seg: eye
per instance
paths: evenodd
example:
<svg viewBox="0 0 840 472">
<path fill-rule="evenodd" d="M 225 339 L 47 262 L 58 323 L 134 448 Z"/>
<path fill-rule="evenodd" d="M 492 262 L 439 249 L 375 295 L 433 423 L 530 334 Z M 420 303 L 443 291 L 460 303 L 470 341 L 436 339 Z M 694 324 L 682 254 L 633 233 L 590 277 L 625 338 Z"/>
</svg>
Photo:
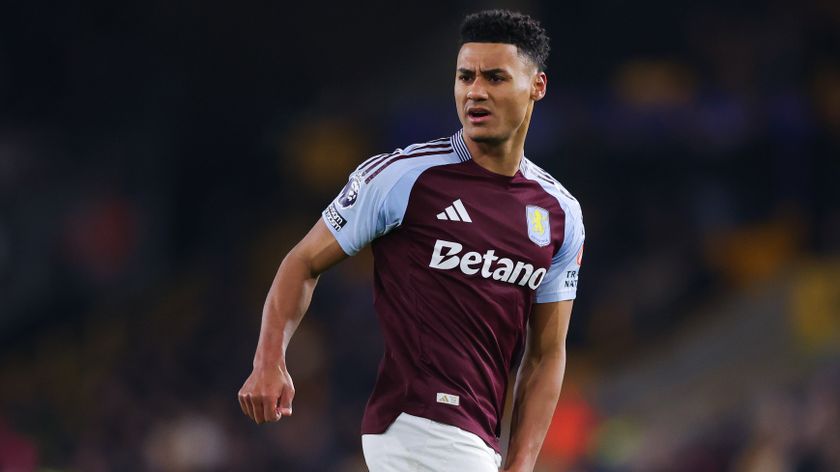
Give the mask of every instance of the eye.
<svg viewBox="0 0 840 472">
<path fill-rule="evenodd" d="M 504 77 L 497 75 L 493 75 L 489 77 L 489 80 L 496 83 L 501 82 L 505 80 Z"/>
<path fill-rule="evenodd" d="M 471 76 L 464 74 L 459 74 L 458 79 L 465 82 L 469 81 L 473 78 Z"/>
</svg>

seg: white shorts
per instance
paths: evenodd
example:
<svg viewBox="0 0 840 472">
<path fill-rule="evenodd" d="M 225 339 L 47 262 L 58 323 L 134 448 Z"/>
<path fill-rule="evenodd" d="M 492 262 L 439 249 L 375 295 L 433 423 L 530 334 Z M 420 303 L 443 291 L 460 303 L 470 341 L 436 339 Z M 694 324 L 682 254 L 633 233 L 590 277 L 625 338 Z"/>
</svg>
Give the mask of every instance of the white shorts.
<svg viewBox="0 0 840 472">
<path fill-rule="evenodd" d="M 370 472 L 408 472 L 423 471 L 444 472 L 448 471 L 465 472 L 497 472 L 501 464 L 502 457 L 475 434 L 454 426 L 407 414 L 402 412 L 383 434 L 362 434 L 362 443 L 365 460 Z"/>
</svg>

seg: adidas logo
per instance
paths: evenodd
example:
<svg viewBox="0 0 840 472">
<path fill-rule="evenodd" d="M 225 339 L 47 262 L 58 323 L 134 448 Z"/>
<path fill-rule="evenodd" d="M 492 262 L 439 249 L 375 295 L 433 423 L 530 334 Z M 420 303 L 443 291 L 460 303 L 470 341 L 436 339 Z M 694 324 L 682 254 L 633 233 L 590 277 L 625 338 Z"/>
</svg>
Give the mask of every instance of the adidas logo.
<svg viewBox="0 0 840 472">
<path fill-rule="evenodd" d="M 461 200 L 457 199 L 441 213 L 437 214 L 437 219 L 441 220 L 460 221 L 471 223 L 472 221 Z"/>
</svg>

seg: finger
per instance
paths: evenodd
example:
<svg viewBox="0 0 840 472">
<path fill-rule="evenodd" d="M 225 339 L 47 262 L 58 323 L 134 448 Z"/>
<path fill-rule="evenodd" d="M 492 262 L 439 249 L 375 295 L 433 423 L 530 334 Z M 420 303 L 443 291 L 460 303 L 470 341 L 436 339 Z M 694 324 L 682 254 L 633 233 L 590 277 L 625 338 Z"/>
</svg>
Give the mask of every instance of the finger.
<svg viewBox="0 0 840 472">
<path fill-rule="evenodd" d="M 246 404 L 248 408 L 248 416 L 254 421 L 258 424 L 260 423 L 257 413 L 257 409 L 255 403 L 254 395 L 248 394 L 246 397 Z"/>
<path fill-rule="evenodd" d="M 244 415 L 249 416 L 248 413 L 247 407 L 245 401 L 244 394 L 240 389 L 240 392 L 238 392 L 237 398 L 241 409 Z"/>
<path fill-rule="evenodd" d="M 253 413 L 252 406 L 250 402 L 250 395 L 249 393 L 245 393 L 242 397 L 242 401 L 244 405 L 245 411 L 246 416 L 247 416 L 252 419 L 253 419 Z"/>
<path fill-rule="evenodd" d="M 280 419 L 280 415 L 276 412 L 276 406 L 278 401 L 277 397 L 272 395 L 273 396 L 267 396 L 262 399 L 263 414 L 266 422 L 273 422 Z"/>
<path fill-rule="evenodd" d="M 280 413 L 284 416 L 288 416 L 292 415 L 292 403 L 295 393 L 294 388 L 292 384 L 288 384 L 283 390 L 280 397 L 279 404 L 279 409 Z"/>
<path fill-rule="evenodd" d="M 261 395 L 253 395 L 249 398 L 251 398 L 252 411 L 254 415 L 254 419 L 257 424 L 261 424 L 266 421 L 264 417 L 263 406 L 263 399 Z"/>
</svg>

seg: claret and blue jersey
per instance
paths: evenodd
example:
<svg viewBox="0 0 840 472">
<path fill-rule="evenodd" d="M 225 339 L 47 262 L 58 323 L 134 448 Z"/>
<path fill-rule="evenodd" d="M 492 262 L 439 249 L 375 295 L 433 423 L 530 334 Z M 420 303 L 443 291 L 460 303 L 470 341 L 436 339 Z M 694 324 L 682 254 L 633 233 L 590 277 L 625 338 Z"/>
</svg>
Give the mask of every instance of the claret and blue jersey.
<svg viewBox="0 0 840 472">
<path fill-rule="evenodd" d="M 362 434 L 382 434 L 401 411 L 456 426 L 478 435 L 498 452 L 501 417 L 510 368 L 517 362 L 524 346 L 528 315 L 533 304 L 574 299 L 585 233 L 579 204 L 555 179 L 524 157 L 514 177 L 495 174 L 473 162 L 460 131 L 452 136 L 372 157 L 356 168 L 342 192 L 324 211 L 322 217 L 344 251 L 351 256 L 370 243 L 374 254 L 374 301 L 384 337 L 385 350 L 375 386 L 363 417 Z"/>
</svg>

